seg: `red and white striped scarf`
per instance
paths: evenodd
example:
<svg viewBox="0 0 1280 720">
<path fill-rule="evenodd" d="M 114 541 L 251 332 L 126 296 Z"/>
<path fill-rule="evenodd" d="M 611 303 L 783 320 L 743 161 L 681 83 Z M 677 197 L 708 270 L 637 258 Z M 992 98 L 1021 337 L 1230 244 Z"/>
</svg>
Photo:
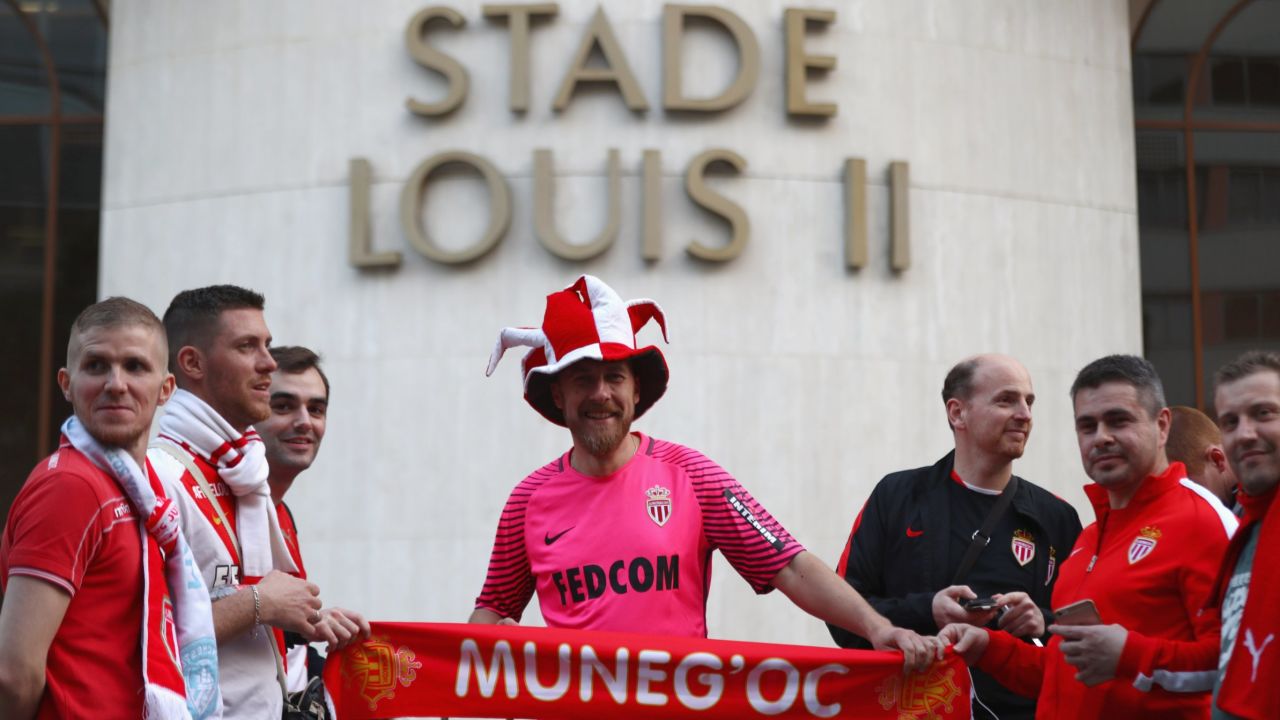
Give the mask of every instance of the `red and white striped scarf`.
<svg viewBox="0 0 1280 720">
<path fill-rule="evenodd" d="M 294 573 L 297 568 L 285 543 L 267 481 L 268 465 L 265 459 L 265 446 L 256 431 L 251 428 L 241 434 L 203 400 L 188 391 L 179 388 L 164 406 L 164 414 L 159 420 L 160 437 L 208 460 L 236 498 L 236 535 L 238 539 L 242 576 L 263 577 L 273 569 Z"/>
<path fill-rule="evenodd" d="M 102 446 L 73 415 L 61 429 L 74 448 L 115 479 L 127 497 L 140 521 L 143 577 L 142 672 L 145 689 L 145 717 L 160 720 L 204 720 L 221 717 L 222 705 L 218 681 L 217 648 L 208 592 L 180 529 L 178 508 L 166 494 L 148 462 L 145 473 L 123 448 Z"/>
</svg>

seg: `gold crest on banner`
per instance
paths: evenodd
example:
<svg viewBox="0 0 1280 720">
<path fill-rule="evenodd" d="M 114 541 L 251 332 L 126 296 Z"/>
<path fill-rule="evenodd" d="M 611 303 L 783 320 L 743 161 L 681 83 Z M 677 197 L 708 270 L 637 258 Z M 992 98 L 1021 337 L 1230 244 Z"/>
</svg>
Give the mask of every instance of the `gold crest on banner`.
<svg viewBox="0 0 1280 720">
<path fill-rule="evenodd" d="M 896 720 L 939 720 L 945 716 L 941 713 L 950 713 L 954 711 L 956 699 L 960 696 L 960 689 L 955 680 L 955 670 L 936 663 L 933 668 L 924 673 L 896 674 L 888 678 L 877 687 L 881 707 L 887 711 L 897 711 Z"/>
<path fill-rule="evenodd" d="M 360 696 L 365 699 L 371 711 L 376 710 L 378 703 L 385 699 L 393 698 L 398 687 L 409 687 L 417 678 L 417 671 L 423 664 L 415 659 L 415 652 L 403 647 L 397 648 L 382 639 L 374 638 L 349 651 L 342 672 L 343 676 L 357 686 Z"/>
</svg>

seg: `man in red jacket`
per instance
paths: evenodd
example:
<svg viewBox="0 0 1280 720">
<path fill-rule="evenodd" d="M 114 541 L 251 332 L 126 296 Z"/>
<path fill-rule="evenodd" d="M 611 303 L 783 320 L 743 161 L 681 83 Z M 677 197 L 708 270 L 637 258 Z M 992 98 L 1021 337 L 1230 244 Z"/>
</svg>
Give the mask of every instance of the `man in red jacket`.
<svg viewBox="0 0 1280 720">
<path fill-rule="evenodd" d="M 1078 442 L 1085 471 L 1095 483 L 1085 488 L 1098 519 L 1084 530 L 1064 564 L 1052 598 L 1055 609 L 1090 599 L 1100 618 L 1090 625 L 1050 625 L 1054 637 L 1045 649 L 1027 645 L 1006 633 L 951 624 L 939 636 L 954 642 L 958 653 L 1016 692 L 1038 698 L 1037 718 L 1202 718 L 1208 715 L 1219 636 L 1219 616 L 1215 610 L 1205 610 L 1223 553 L 1237 521 L 1210 492 L 1186 478 L 1184 465 L 1168 462 L 1164 448 L 1171 420 L 1160 381 L 1151 363 L 1135 356 L 1109 356 L 1092 362 L 1079 372 L 1072 388 Z"/>
<path fill-rule="evenodd" d="M 1251 573 L 1253 568 L 1273 569 L 1280 554 L 1280 504 L 1273 503 L 1280 485 L 1280 352 L 1250 352 L 1216 371 L 1215 405 L 1226 453 L 1241 486 L 1240 501 L 1244 511 L 1243 525 L 1229 547 L 1215 597 L 1222 616 L 1222 638 L 1218 677 L 1214 687 L 1213 718 L 1280 718 L 1280 689 L 1276 682 L 1280 675 L 1280 584 L 1274 572 Z"/>
</svg>

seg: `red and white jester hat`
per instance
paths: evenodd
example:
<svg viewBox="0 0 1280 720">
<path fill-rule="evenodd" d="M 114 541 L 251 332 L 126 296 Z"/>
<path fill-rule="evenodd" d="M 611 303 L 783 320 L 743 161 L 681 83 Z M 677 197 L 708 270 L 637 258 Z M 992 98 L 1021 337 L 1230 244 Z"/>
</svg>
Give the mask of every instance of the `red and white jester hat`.
<svg viewBox="0 0 1280 720">
<path fill-rule="evenodd" d="M 507 349 L 517 346 L 533 347 L 521 362 L 526 401 L 549 421 L 565 426 L 564 414 L 554 403 L 550 389 L 551 381 L 558 372 L 583 359 L 592 359 L 609 362 L 629 360 L 639 387 L 639 399 L 635 408 L 635 417 L 639 417 L 663 395 L 670 375 L 663 356 L 656 346 L 636 348 L 636 333 L 651 319 L 656 319 L 668 343 L 664 314 L 657 303 L 646 298 L 624 302 L 614 290 L 593 275 L 583 275 L 573 284 L 561 291 L 548 295 L 542 327 L 507 327 L 502 330 L 486 371 L 486 376 L 491 375 Z"/>
</svg>

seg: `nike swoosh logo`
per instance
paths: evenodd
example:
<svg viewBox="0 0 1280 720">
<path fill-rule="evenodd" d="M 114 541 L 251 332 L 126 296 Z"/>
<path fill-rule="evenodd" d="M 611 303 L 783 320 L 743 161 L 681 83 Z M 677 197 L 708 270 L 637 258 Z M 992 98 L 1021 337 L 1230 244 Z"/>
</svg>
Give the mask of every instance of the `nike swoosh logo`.
<svg viewBox="0 0 1280 720">
<path fill-rule="evenodd" d="M 924 530 L 914 530 L 909 527 L 906 530 L 907 537 L 912 538 L 920 537 L 924 534 Z"/>
<path fill-rule="evenodd" d="M 547 546 L 552 545 L 566 533 L 573 529 L 574 525 L 553 536 L 549 534 L 544 534 L 544 541 Z"/>
<path fill-rule="evenodd" d="M 1070 556 L 1073 556 L 1083 550 L 1083 548 L 1075 548 L 1070 554 Z"/>
</svg>

